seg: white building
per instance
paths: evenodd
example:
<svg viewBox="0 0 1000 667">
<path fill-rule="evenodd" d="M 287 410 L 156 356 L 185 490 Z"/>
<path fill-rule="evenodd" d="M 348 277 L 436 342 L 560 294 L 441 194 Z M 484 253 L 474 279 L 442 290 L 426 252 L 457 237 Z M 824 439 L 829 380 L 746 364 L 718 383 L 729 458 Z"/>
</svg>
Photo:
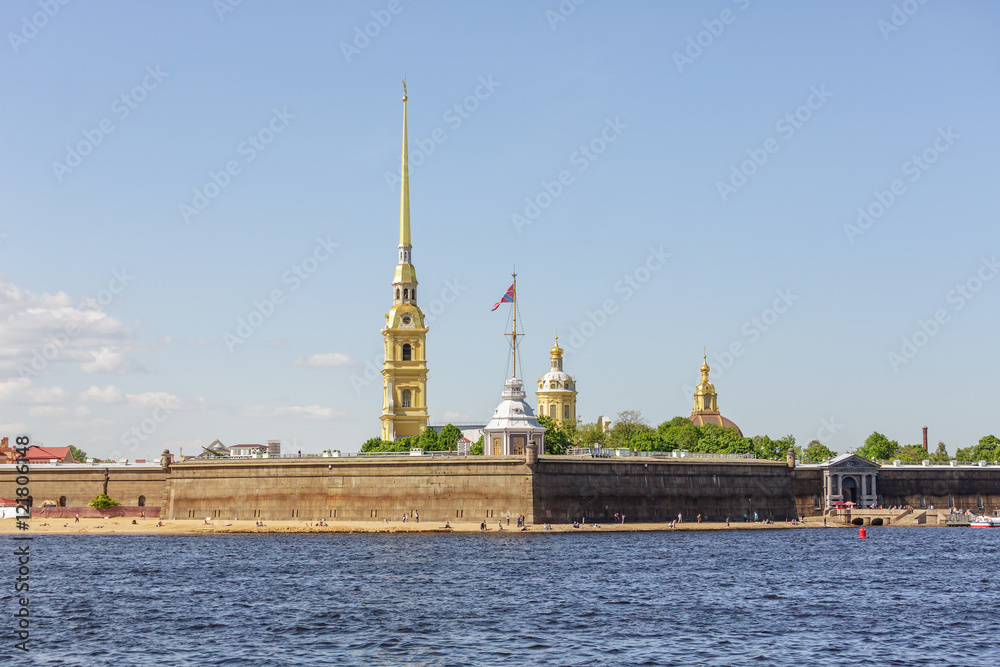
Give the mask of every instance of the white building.
<svg viewBox="0 0 1000 667">
<path fill-rule="evenodd" d="M 545 428 L 540 426 L 531 408 L 525 400 L 526 396 L 521 380 L 515 377 L 506 380 L 501 402 L 497 407 L 492 418 L 483 430 L 484 444 L 484 454 L 497 456 L 504 455 L 524 456 L 527 443 L 534 445 L 539 455 L 544 454 L 544 440 Z"/>
</svg>

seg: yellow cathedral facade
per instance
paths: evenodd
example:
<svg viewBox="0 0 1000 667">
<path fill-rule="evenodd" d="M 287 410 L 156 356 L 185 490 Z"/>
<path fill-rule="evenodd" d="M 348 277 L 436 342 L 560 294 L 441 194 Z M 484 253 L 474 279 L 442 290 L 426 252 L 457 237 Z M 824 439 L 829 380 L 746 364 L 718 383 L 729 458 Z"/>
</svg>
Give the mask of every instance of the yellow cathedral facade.
<svg viewBox="0 0 1000 667">
<path fill-rule="evenodd" d="M 718 396 L 714 386 L 709 380 L 710 367 L 707 363 L 707 354 L 703 359 L 703 363 L 700 369 L 702 378 L 695 391 L 693 409 L 689 421 L 698 427 L 708 423 L 712 423 L 727 428 L 735 428 L 741 437 L 743 437 L 741 430 L 733 421 L 721 415 L 718 406 Z"/>
<path fill-rule="evenodd" d="M 550 351 L 550 371 L 539 378 L 536 394 L 539 417 L 544 416 L 550 417 L 557 422 L 576 421 L 576 404 L 577 394 L 575 380 L 563 370 L 563 350 L 558 344 L 558 337 L 556 337 L 555 344 Z"/>
<path fill-rule="evenodd" d="M 385 327 L 381 332 L 384 338 L 383 401 L 381 420 L 381 438 L 388 441 L 421 434 L 428 426 L 427 393 L 426 337 L 428 329 L 424 322 L 424 316 L 417 304 L 417 279 L 411 253 L 408 171 L 407 118 L 406 112 L 407 94 L 404 80 L 404 106 L 401 177 L 401 201 L 399 231 L 398 260 L 392 284 L 392 306 L 386 315 Z"/>
</svg>

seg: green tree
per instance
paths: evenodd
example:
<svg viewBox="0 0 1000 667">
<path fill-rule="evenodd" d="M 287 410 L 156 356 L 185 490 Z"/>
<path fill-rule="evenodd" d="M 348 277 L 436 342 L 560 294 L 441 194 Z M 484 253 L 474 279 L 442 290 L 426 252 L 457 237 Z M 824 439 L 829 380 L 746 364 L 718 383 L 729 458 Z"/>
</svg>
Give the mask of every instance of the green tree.
<svg viewBox="0 0 1000 667">
<path fill-rule="evenodd" d="M 664 451 L 671 451 L 677 449 L 694 451 L 701 437 L 701 431 L 699 427 L 691 423 L 687 417 L 679 416 L 667 422 L 662 423 L 657 427 L 657 431 L 663 444 Z"/>
<path fill-rule="evenodd" d="M 753 439 L 742 437 L 737 429 L 724 427 L 711 423 L 700 426 L 700 437 L 692 451 L 711 453 L 746 453 L 754 451 Z"/>
<path fill-rule="evenodd" d="M 658 452 L 665 451 L 665 445 L 657 430 L 650 429 L 636 433 L 633 437 L 631 441 L 632 448 L 641 451 L 649 451 Z"/>
<path fill-rule="evenodd" d="M 586 423 L 576 427 L 575 426 L 574 445 L 587 448 L 596 446 L 602 443 L 606 445 L 609 441 L 609 435 L 603 432 L 596 423 Z"/>
<path fill-rule="evenodd" d="M 484 436 L 480 435 L 476 442 L 471 445 L 470 450 L 471 455 L 484 455 Z"/>
<path fill-rule="evenodd" d="M 544 444 L 547 453 L 552 454 L 565 454 L 569 446 L 572 446 L 573 440 L 571 436 L 563 426 L 563 425 L 551 418 L 543 415 L 538 418 L 539 424 L 546 429 Z"/>
<path fill-rule="evenodd" d="M 947 463 L 950 459 L 945 443 L 939 441 L 936 451 L 930 454 L 930 459 L 935 463 Z"/>
<path fill-rule="evenodd" d="M 86 462 L 87 457 L 87 453 L 79 449 L 72 445 L 70 445 L 69 448 L 72 455 L 75 461 L 80 462 Z"/>
<path fill-rule="evenodd" d="M 416 444 L 412 446 L 426 450 L 425 451 L 438 451 L 438 435 L 436 430 L 430 427 L 427 427 L 416 440 Z"/>
<path fill-rule="evenodd" d="M 811 440 L 808 444 L 803 454 L 803 461 L 817 462 L 834 458 L 838 454 L 824 445 L 818 440 Z"/>
<path fill-rule="evenodd" d="M 771 460 L 784 460 L 789 449 L 793 449 L 795 445 L 795 439 L 793 435 L 789 434 L 782 438 L 775 440 L 766 435 L 762 436 L 754 436 L 752 439 L 755 453 L 757 458 Z"/>
<path fill-rule="evenodd" d="M 982 460 L 989 462 L 1000 460 L 1000 439 L 993 435 L 988 435 L 981 438 L 977 444 L 971 447 L 958 449 L 955 458 L 960 461 L 967 462 L 976 462 Z"/>
<path fill-rule="evenodd" d="M 102 491 L 94 498 L 89 503 L 90 506 L 98 509 L 105 509 L 120 505 L 120 503 L 110 497 Z"/>
<path fill-rule="evenodd" d="M 441 431 L 437 436 L 437 445 L 440 451 L 448 451 L 457 449 L 457 442 L 462 436 L 461 430 L 457 427 L 449 423 Z"/>
<path fill-rule="evenodd" d="M 899 448 L 897 455 L 897 458 L 904 463 L 918 463 L 928 458 L 927 451 L 926 453 L 921 445 L 906 445 Z"/>
<path fill-rule="evenodd" d="M 644 421 L 640 411 L 626 410 L 618 413 L 618 419 L 612 427 L 609 434 L 610 445 L 613 447 L 632 448 L 632 440 L 638 433 L 645 432 L 652 430 Z"/>
<path fill-rule="evenodd" d="M 897 455 L 899 448 L 897 441 L 891 441 L 881 433 L 874 432 L 866 439 L 865 444 L 855 450 L 855 454 L 873 461 L 886 461 L 891 460 Z"/>
</svg>

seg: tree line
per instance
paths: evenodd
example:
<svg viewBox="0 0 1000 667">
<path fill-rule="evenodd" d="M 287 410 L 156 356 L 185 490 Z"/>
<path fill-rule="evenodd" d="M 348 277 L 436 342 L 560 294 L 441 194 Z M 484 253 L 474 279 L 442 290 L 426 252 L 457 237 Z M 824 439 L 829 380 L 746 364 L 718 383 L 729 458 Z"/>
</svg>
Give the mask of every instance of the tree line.
<svg viewBox="0 0 1000 667">
<path fill-rule="evenodd" d="M 984 460 L 988 462 L 1000 461 L 1000 438 L 994 435 L 983 436 L 976 445 L 957 449 L 954 457 L 949 456 L 945 443 L 939 442 L 935 451 L 925 451 L 922 445 L 916 444 L 899 445 L 898 441 L 890 440 L 884 435 L 874 431 L 854 453 L 873 461 L 882 461 L 899 460 L 905 463 L 918 463 L 924 460 L 929 460 L 933 463 L 945 463 L 951 460 L 968 463 Z"/>
</svg>

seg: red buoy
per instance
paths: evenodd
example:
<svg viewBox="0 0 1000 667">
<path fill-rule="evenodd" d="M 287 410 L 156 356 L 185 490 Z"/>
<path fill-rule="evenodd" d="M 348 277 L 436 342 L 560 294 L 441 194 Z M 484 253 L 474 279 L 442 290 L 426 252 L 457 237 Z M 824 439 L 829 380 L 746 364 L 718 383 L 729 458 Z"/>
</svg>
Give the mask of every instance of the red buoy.
<svg viewBox="0 0 1000 667">
<path fill-rule="evenodd" d="M 864 527 L 861 527 L 859 530 L 858 539 L 867 539 L 867 536 L 866 531 Z"/>
</svg>

